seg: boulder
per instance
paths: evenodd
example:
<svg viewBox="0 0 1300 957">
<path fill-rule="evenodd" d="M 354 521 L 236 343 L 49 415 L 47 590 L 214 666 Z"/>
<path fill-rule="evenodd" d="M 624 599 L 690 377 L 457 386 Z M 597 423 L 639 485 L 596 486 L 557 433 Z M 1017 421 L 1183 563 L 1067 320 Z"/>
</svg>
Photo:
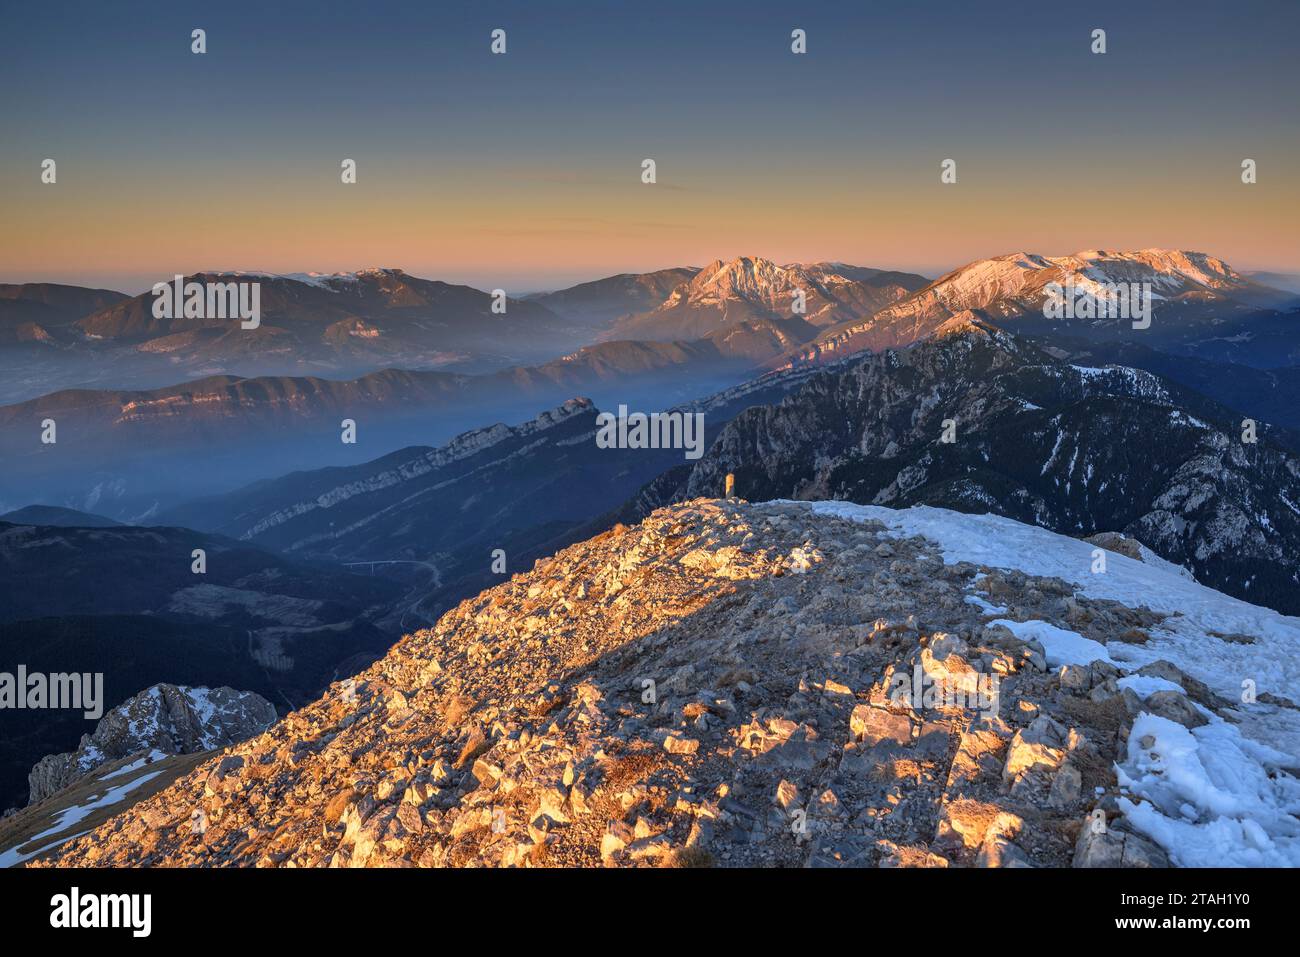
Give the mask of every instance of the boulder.
<svg viewBox="0 0 1300 957">
<path fill-rule="evenodd" d="M 1077 868 L 1162 868 L 1171 866 L 1167 854 L 1155 843 L 1129 829 L 1121 822 L 1112 824 L 1104 828 L 1096 828 L 1086 821 L 1081 829 L 1075 848 L 1073 866 Z"/>
</svg>

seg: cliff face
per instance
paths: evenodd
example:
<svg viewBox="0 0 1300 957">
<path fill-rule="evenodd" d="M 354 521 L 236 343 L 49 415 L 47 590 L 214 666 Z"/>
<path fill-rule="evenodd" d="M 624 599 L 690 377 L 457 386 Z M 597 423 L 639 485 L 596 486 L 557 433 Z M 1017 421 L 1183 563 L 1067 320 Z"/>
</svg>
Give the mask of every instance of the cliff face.
<svg viewBox="0 0 1300 957">
<path fill-rule="evenodd" d="M 1218 595 L 1152 556 L 1146 561 L 1003 519 L 927 509 L 863 509 L 838 503 L 744 503 L 697 500 L 573 546 L 445 613 L 434 628 L 406 636 L 384 659 L 249 741 L 236 745 L 51 857 L 55 865 L 283 866 L 660 865 L 1062 866 L 1195 864 L 1208 845 L 1190 838 L 1216 834 L 1219 858 L 1279 863 L 1297 854 L 1283 811 L 1296 758 L 1246 739 L 1243 730 L 1300 745 L 1300 724 L 1282 697 L 1296 698 L 1300 622 Z M 1265 694 L 1248 706 L 1228 697 L 1246 670 Z M 1220 799 L 1246 782 L 1237 806 Z M 1201 782 L 1186 766 L 1199 753 Z"/>
<path fill-rule="evenodd" d="M 92 734 L 84 735 L 76 751 L 44 756 L 29 773 L 30 804 L 37 803 L 107 763 L 144 751 L 157 756 L 184 754 L 224 747 L 262 732 L 276 720 L 276 710 L 270 702 L 255 693 L 227 688 L 190 688 L 163 683 L 148 688 L 112 709 L 100 721 Z"/>
</svg>

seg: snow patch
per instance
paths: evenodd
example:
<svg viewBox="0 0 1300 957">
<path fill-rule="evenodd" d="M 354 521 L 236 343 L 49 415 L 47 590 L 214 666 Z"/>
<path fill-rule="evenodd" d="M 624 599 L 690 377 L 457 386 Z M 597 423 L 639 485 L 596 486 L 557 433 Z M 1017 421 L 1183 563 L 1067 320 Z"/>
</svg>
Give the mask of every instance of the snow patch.
<svg viewBox="0 0 1300 957">
<path fill-rule="evenodd" d="M 1133 824 L 1167 850 L 1173 863 L 1186 867 L 1239 867 L 1300 866 L 1300 782 L 1290 775 L 1275 772 L 1289 761 L 1288 756 L 1244 738 L 1234 726 L 1222 720 L 1191 730 L 1164 717 L 1143 713 L 1135 721 L 1128 742 L 1128 761 L 1117 768 L 1120 784 L 1130 796 L 1119 799 L 1121 809 Z"/>
<path fill-rule="evenodd" d="M 1004 626 L 1023 641 L 1036 640 L 1043 646 L 1048 665 L 1055 667 L 1070 664 L 1086 665 L 1098 660 L 1115 663 L 1107 652 L 1106 646 L 1072 631 L 1066 630 L 1040 620 L 1018 622 L 1006 619 L 998 619 L 990 622 L 990 626 Z"/>
<path fill-rule="evenodd" d="M 1119 804 L 1131 825 L 1161 845 L 1179 866 L 1300 866 L 1300 711 L 1243 697 L 1243 687 L 1248 679 L 1258 692 L 1300 701 L 1300 619 L 1227 596 L 1196 582 L 1184 569 L 1142 551 L 1142 562 L 1118 553 L 1108 554 L 1106 573 L 1091 573 L 1092 544 L 995 515 L 971 515 L 925 506 L 900 509 L 835 502 L 802 503 L 816 512 L 850 520 L 880 522 L 888 530 L 882 537 L 921 537 L 935 544 L 946 563 L 966 562 L 1072 582 L 1079 595 L 1148 609 L 1165 617 L 1148 629 L 1151 638 L 1142 644 L 1112 643 L 1109 648 L 1076 633 L 1039 621 L 996 620 L 1022 638 L 1038 639 L 1052 665 L 1106 660 L 1128 671 L 1163 658 L 1233 703 L 1232 723 L 1198 705 L 1210 723 L 1192 730 L 1162 717 L 1144 713 L 1134 722 L 1125 763 L 1116 769 L 1125 796 Z M 1118 680 L 1143 698 L 1158 691 L 1183 690 L 1173 682 L 1129 673 Z M 1248 634 L 1252 642 L 1225 641 L 1219 635 Z"/>
</svg>

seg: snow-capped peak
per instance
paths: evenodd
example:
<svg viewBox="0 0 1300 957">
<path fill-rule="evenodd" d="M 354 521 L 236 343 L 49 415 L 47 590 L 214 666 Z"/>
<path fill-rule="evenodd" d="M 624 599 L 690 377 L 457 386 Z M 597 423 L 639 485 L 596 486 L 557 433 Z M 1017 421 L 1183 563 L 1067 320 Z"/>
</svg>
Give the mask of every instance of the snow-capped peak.
<svg viewBox="0 0 1300 957">
<path fill-rule="evenodd" d="M 950 310 L 984 309 L 1001 300 L 1038 299 L 1049 283 L 1089 287 L 1099 284 L 1149 282 L 1157 295 L 1168 297 L 1190 292 L 1229 292 L 1245 283 L 1241 276 L 1221 260 L 1199 252 L 1151 248 L 1135 251 L 1087 250 L 1064 256 L 1050 256 L 1020 251 L 970 263 L 940 278 L 927 290 Z"/>
<path fill-rule="evenodd" d="M 312 271 L 282 274 L 277 277 L 313 285 L 322 288 L 334 288 L 341 285 L 349 285 L 368 278 L 375 279 L 387 276 L 398 276 L 403 274 L 402 269 L 383 267 L 366 267 L 355 271 L 326 273 Z"/>
<path fill-rule="evenodd" d="M 684 302 L 699 305 L 714 304 L 728 300 L 744 300 L 752 303 L 768 305 L 788 297 L 796 288 L 809 292 L 815 289 L 826 291 L 829 286 L 851 284 L 854 280 L 837 272 L 835 263 L 802 264 L 798 263 L 779 264 L 769 259 L 752 256 L 742 256 L 726 261 L 719 259 L 702 268 L 695 277 L 677 288 L 664 305 L 670 306 Z"/>
<path fill-rule="evenodd" d="M 728 262 L 718 260 L 705 267 L 689 284 L 692 299 L 699 300 L 710 296 L 722 298 L 766 298 L 775 293 L 792 288 L 796 283 L 794 273 L 770 260 L 758 257 L 739 257 Z"/>
</svg>

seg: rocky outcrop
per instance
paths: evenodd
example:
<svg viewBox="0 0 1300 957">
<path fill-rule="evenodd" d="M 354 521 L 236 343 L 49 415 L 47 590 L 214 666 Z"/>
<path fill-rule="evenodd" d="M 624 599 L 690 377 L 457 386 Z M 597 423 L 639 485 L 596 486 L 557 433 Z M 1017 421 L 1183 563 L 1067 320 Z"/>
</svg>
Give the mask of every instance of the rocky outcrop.
<svg viewBox="0 0 1300 957">
<path fill-rule="evenodd" d="M 1102 836 L 1122 822 L 1117 772 L 1142 702 L 1110 660 L 1050 667 L 1042 643 L 997 622 L 1000 614 L 1076 630 L 1079 642 L 1118 649 L 1138 621 L 1151 625 L 1160 615 L 1085 596 L 1067 581 L 963 561 L 947 562 L 931 540 L 887 534 L 880 522 L 850 520 L 797 503 L 756 505 L 702 500 L 655 512 L 637 527 L 620 527 L 565 550 L 447 612 L 434 628 L 408 635 L 382 660 L 257 736 L 207 761 L 167 789 L 52 855 L 53 865 L 284 866 L 1059 866 L 1160 861 L 1135 840 L 1116 848 L 1079 836 L 1085 824 Z M 1165 745 L 1143 739 L 1144 756 Z"/>
<path fill-rule="evenodd" d="M 264 731 L 276 718 L 275 708 L 258 694 L 227 688 L 192 688 L 162 683 L 149 688 L 111 710 L 99 721 L 93 733 L 83 736 L 76 751 L 42 757 L 29 774 L 30 804 L 35 804 L 106 763 L 141 752 L 165 755 L 191 753 L 225 747 Z"/>
</svg>

